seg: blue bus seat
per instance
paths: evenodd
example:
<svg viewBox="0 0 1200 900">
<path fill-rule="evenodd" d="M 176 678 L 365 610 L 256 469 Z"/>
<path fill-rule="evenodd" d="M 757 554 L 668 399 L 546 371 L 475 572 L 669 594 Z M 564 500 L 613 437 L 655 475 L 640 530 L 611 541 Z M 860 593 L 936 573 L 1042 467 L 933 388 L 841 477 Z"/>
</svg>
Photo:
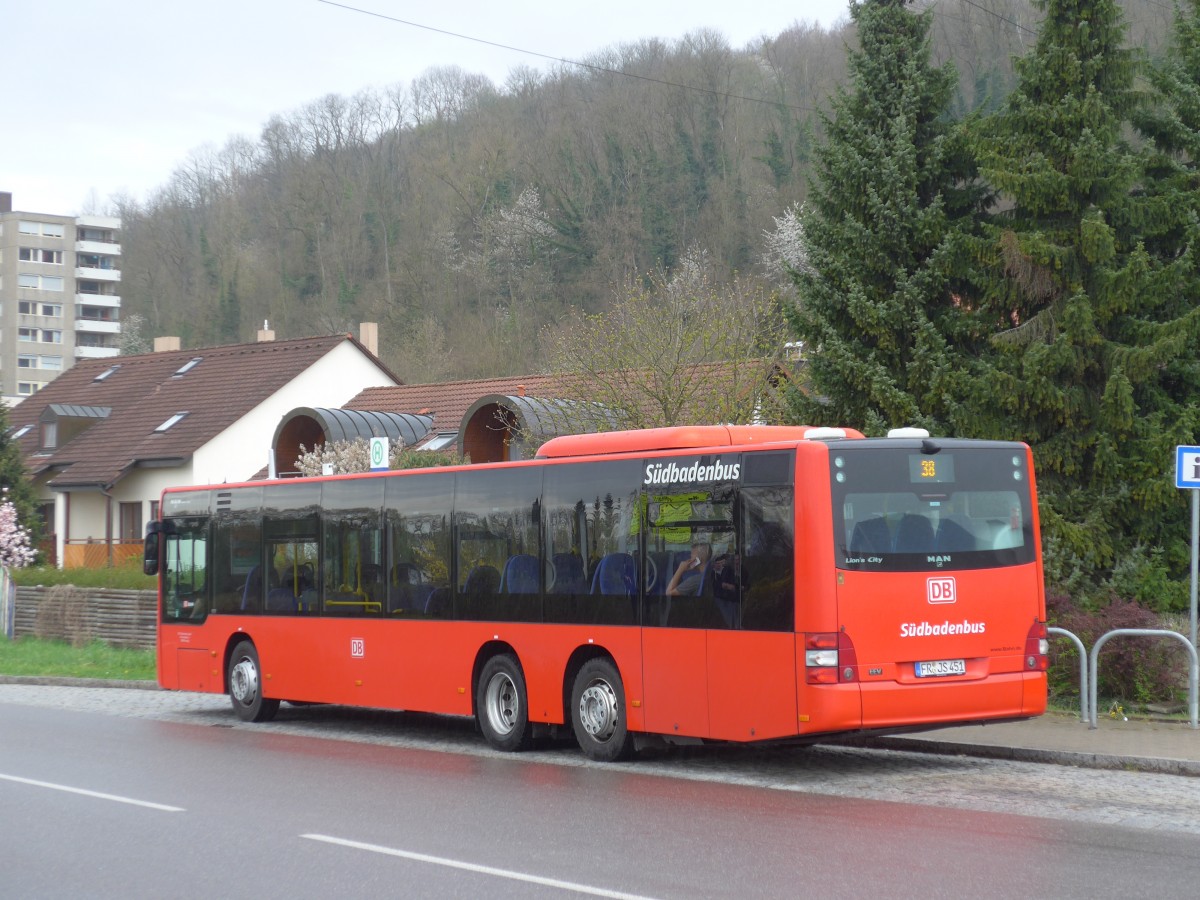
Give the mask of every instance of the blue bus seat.
<svg viewBox="0 0 1200 900">
<path fill-rule="evenodd" d="M 636 571 L 637 567 L 633 556 L 627 553 L 612 553 L 603 557 L 595 570 L 591 586 L 591 594 L 598 594 L 635 597 L 637 593 Z"/>
<path fill-rule="evenodd" d="M 508 559 L 501 579 L 499 589 L 500 593 L 521 594 L 536 594 L 539 590 L 539 561 L 537 557 L 527 554 L 518 554 Z"/>
<path fill-rule="evenodd" d="M 555 554 L 552 559 L 555 575 L 554 582 L 551 587 L 554 592 L 571 594 L 586 593 L 588 587 L 584 574 L 583 564 L 579 555 L 572 552 Z"/>
<path fill-rule="evenodd" d="M 922 515 L 906 514 L 901 519 L 896 531 L 895 546 L 895 551 L 899 553 L 926 553 L 934 551 L 934 532 L 929 519 Z"/>
</svg>

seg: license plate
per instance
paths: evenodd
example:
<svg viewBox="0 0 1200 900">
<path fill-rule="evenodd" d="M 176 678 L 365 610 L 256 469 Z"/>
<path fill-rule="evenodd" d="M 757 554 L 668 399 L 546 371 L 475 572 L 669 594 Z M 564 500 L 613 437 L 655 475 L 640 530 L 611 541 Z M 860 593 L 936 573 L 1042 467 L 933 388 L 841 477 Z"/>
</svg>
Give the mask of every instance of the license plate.
<svg viewBox="0 0 1200 900">
<path fill-rule="evenodd" d="M 947 660 L 923 661 L 915 663 L 915 673 L 917 677 L 931 677 L 961 675 L 966 674 L 965 659 L 960 659 Z"/>
</svg>

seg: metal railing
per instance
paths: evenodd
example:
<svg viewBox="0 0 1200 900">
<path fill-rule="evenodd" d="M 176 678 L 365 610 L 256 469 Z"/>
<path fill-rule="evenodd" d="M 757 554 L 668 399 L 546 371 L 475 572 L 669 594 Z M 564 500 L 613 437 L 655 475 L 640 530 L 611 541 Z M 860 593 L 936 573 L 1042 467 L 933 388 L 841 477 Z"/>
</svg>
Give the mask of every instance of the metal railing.
<svg viewBox="0 0 1200 900">
<path fill-rule="evenodd" d="M 1080 661 L 1080 720 L 1085 723 L 1090 721 L 1088 705 L 1089 692 L 1088 685 L 1088 656 L 1085 646 L 1080 638 L 1068 630 L 1056 627 L 1047 627 L 1047 635 L 1058 635 L 1067 637 L 1073 642 L 1079 651 Z"/>
<path fill-rule="evenodd" d="M 1174 631 L 1154 629 L 1115 629 L 1102 635 L 1093 646 L 1090 654 L 1091 674 L 1090 710 L 1089 729 L 1097 729 L 1098 677 L 1098 655 L 1101 648 L 1109 639 L 1119 636 L 1136 636 L 1167 637 L 1179 640 L 1185 645 L 1190 656 L 1189 673 L 1189 708 L 1190 726 L 1194 729 L 1198 729 L 1198 682 L 1200 682 L 1200 667 L 1196 649 L 1185 635 Z"/>
</svg>

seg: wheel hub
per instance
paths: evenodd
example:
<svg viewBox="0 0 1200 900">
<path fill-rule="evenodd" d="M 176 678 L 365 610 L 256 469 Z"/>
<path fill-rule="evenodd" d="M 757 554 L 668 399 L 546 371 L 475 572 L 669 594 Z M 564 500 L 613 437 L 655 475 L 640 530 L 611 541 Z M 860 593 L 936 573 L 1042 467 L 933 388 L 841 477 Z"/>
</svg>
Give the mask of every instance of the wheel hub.
<svg viewBox="0 0 1200 900">
<path fill-rule="evenodd" d="M 515 727 L 518 714 L 517 690 L 513 680 L 503 673 L 496 673 L 488 683 L 486 695 L 486 712 L 490 726 L 501 736 L 508 735 Z"/>
<path fill-rule="evenodd" d="M 231 673 L 231 693 L 238 702 L 248 706 L 253 702 L 258 694 L 258 676 L 257 669 L 249 659 L 243 659 L 235 665 Z"/>
<path fill-rule="evenodd" d="M 605 682 L 599 681 L 591 683 L 581 694 L 579 704 L 580 721 L 584 729 L 596 740 L 602 742 L 610 739 L 617 727 L 618 713 L 616 696 L 611 686 Z"/>
</svg>

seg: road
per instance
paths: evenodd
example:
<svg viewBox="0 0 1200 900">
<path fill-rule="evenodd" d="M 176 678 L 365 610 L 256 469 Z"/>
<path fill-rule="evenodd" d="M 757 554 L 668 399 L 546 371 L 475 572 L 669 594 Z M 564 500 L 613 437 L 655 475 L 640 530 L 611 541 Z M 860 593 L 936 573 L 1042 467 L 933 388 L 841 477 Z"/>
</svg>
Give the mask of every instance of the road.
<svg viewBox="0 0 1200 900">
<path fill-rule="evenodd" d="M 330 708 L 284 709 L 275 724 L 238 723 L 222 697 L 135 691 L 0 685 L 0 876 L 6 897 L 327 896 L 531 897 L 576 895 L 666 897 L 1045 896 L 1191 895 L 1200 877 L 1195 847 L 1200 828 L 1200 779 L 844 748 L 760 751 L 711 747 L 618 765 L 594 765 L 565 743 L 514 757 L 493 752 L 460 720 Z"/>
</svg>

